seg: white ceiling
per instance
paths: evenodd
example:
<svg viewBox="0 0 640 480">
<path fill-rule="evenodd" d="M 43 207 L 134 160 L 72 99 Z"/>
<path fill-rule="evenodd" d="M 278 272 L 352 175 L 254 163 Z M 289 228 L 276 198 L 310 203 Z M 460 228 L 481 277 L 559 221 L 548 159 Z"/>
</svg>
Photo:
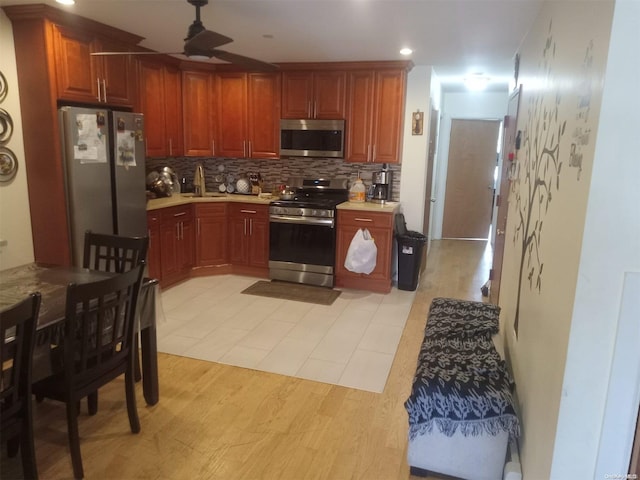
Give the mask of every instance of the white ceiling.
<svg viewBox="0 0 640 480">
<path fill-rule="evenodd" d="M 220 49 L 270 62 L 308 62 L 382 60 L 398 60 L 406 58 L 399 54 L 400 48 L 407 46 L 415 51 L 409 58 L 417 65 L 431 65 L 445 86 L 455 88 L 467 73 L 482 72 L 506 87 L 513 74 L 514 55 L 537 15 L 542 0 L 211 0 L 201 10 L 201 18 L 205 28 L 230 36 L 234 41 Z M 55 0 L 0 0 L 1 5 L 37 3 L 46 3 L 144 37 L 140 45 L 161 52 L 181 52 L 188 27 L 195 18 L 195 8 L 184 0 L 76 0 L 76 6 L 66 7 L 56 4 Z"/>
</svg>

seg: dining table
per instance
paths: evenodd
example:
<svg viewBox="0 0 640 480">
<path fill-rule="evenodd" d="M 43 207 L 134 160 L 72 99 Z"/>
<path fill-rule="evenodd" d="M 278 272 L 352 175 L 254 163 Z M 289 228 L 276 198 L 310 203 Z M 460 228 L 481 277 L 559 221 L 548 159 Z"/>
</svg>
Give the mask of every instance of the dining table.
<svg viewBox="0 0 640 480">
<path fill-rule="evenodd" d="M 0 310 L 7 308 L 26 298 L 30 293 L 41 292 L 41 301 L 36 330 L 36 345 L 34 349 L 32 376 L 34 382 L 51 375 L 53 370 L 50 354 L 50 345 L 57 342 L 62 338 L 64 329 L 67 286 L 72 283 L 83 284 L 110 278 L 118 274 L 82 268 L 66 266 L 55 266 L 38 263 L 31 263 L 0 271 Z M 148 405 L 155 405 L 159 400 L 156 324 L 156 296 L 159 282 L 155 279 L 144 277 L 138 301 L 138 329 L 140 341 L 141 373 L 144 399 Z"/>
</svg>

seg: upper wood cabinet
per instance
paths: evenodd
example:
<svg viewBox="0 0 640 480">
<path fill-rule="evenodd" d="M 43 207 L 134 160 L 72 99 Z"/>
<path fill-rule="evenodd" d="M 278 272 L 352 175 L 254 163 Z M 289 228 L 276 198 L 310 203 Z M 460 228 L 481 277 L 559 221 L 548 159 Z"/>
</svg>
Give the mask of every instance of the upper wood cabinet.
<svg viewBox="0 0 640 480">
<path fill-rule="evenodd" d="M 280 85 L 280 75 L 268 73 L 225 72 L 217 74 L 217 117 L 222 120 L 218 122 L 216 155 L 234 158 L 279 158 Z"/>
<path fill-rule="evenodd" d="M 139 64 L 138 110 L 145 115 L 146 152 L 148 157 L 171 157 L 183 155 L 182 110 L 182 78 L 180 70 L 174 67 L 157 62 L 142 60 Z"/>
<path fill-rule="evenodd" d="M 346 95 L 347 75 L 345 71 L 331 71 L 310 72 L 300 71 L 285 71 L 282 75 L 282 118 L 298 119 L 305 118 L 328 119 L 344 119 L 346 108 Z"/>
<path fill-rule="evenodd" d="M 216 75 L 205 71 L 182 71 L 182 90 L 183 106 L 182 121 L 184 133 L 184 155 L 189 156 L 213 156 L 221 154 L 217 149 L 215 136 L 216 130 L 216 106 L 217 100 L 216 91 L 217 79 Z"/>
<path fill-rule="evenodd" d="M 53 25 L 53 37 L 57 90 L 58 98 L 71 101 L 130 106 L 134 105 L 135 87 L 135 73 L 131 55 L 91 56 L 92 53 L 107 51 L 130 51 L 134 47 L 127 43 L 98 36 L 91 31 L 58 25 Z"/>
<path fill-rule="evenodd" d="M 348 83 L 349 87 L 348 98 L 346 145 L 346 160 L 350 162 L 400 163 L 400 157 L 406 83 L 406 69 L 391 69 L 389 70 L 369 70 L 349 72 Z"/>
</svg>

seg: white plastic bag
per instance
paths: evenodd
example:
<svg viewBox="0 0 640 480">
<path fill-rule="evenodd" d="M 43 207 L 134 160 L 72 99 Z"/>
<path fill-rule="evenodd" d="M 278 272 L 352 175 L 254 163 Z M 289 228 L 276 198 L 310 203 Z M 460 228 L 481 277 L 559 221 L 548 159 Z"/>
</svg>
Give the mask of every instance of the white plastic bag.
<svg viewBox="0 0 640 480">
<path fill-rule="evenodd" d="M 349 247 L 344 264 L 345 268 L 352 272 L 369 274 L 373 271 L 376 265 L 377 253 L 377 248 L 373 239 L 368 229 L 359 229 L 354 236 Z"/>
</svg>

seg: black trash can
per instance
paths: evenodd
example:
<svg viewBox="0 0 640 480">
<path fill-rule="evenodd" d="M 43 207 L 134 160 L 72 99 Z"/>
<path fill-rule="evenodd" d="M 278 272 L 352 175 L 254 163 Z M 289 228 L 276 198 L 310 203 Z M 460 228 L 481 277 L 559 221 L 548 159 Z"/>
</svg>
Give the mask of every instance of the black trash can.
<svg viewBox="0 0 640 480">
<path fill-rule="evenodd" d="M 400 213 L 396 218 L 396 235 L 398 250 L 398 290 L 415 291 L 417 286 L 420 268 L 424 248 L 428 237 L 419 232 L 407 230 L 404 221 L 404 216 Z"/>
</svg>

